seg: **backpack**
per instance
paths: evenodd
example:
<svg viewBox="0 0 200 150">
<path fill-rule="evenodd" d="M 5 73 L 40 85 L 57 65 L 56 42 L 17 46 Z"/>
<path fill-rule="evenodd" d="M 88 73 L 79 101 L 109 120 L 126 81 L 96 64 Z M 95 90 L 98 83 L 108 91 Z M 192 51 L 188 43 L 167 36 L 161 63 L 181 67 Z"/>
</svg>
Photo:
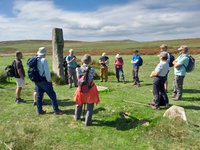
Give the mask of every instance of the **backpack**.
<svg viewBox="0 0 200 150">
<path fill-rule="evenodd" d="M 63 60 L 63 67 L 66 68 L 67 68 L 68 64 L 67 65 L 66 57 L 64 57 Z"/>
<path fill-rule="evenodd" d="M 28 68 L 28 76 L 31 81 L 36 82 L 46 81 L 46 78 L 41 76 L 40 77 L 39 71 L 37 66 L 38 58 L 39 57 L 34 56 L 36 57 L 29 58 L 27 62 Z"/>
<path fill-rule="evenodd" d="M 143 65 L 143 59 L 140 57 L 138 65 L 141 66 Z"/>
<path fill-rule="evenodd" d="M 6 68 L 4 69 L 7 77 L 17 77 L 17 73 L 18 75 L 16 68 L 16 61 L 14 60 L 11 65 L 6 66 Z"/>
<path fill-rule="evenodd" d="M 189 59 L 189 62 L 187 66 L 184 65 L 184 66 L 186 70 L 187 73 L 188 71 L 188 73 L 193 71 L 195 67 L 195 59 L 190 55 L 186 57 L 190 58 Z"/>
<path fill-rule="evenodd" d="M 173 60 L 174 62 L 175 58 L 170 52 L 169 54 L 170 58 L 168 59 L 170 59 L 169 63 L 169 67 L 173 67 L 174 65 L 173 64 Z"/>
<path fill-rule="evenodd" d="M 85 93 L 87 93 L 91 88 L 92 87 L 91 84 L 88 79 L 89 77 L 88 78 L 89 73 L 90 67 L 89 67 L 86 72 L 82 75 L 78 77 L 78 87 L 80 90 L 80 92 Z"/>
</svg>

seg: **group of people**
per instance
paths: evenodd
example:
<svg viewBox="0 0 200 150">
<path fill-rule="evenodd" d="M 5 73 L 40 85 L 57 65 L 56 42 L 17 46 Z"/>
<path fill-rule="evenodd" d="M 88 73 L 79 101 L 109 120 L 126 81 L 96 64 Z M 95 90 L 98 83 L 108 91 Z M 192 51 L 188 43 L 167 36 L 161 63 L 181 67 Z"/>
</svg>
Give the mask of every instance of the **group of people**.
<svg viewBox="0 0 200 150">
<path fill-rule="evenodd" d="M 89 54 L 85 54 L 82 59 L 82 66 L 78 66 L 76 58 L 74 55 L 74 50 L 70 48 L 69 53 L 65 60 L 67 64 L 67 70 L 68 74 L 69 88 L 72 88 L 73 82 L 76 89 L 74 96 L 74 100 L 77 104 L 75 110 L 75 120 L 80 120 L 82 111 L 84 105 L 87 104 L 87 109 L 85 121 L 85 125 L 92 125 L 92 117 L 94 105 L 100 102 L 98 91 L 96 86 L 94 82 L 94 76 L 95 74 L 94 69 L 89 65 L 92 63 L 92 59 Z M 154 78 L 153 83 L 153 92 L 154 100 L 152 104 L 152 109 L 159 109 L 161 104 L 161 99 L 163 98 L 167 107 L 169 103 L 168 97 L 166 92 L 167 88 L 167 77 L 170 69 L 169 67 L 171 62 L 174 68 L 174 72 L 173 95 L 173 100 L 180 100 L 182 97 L 183 81 L 186 74 L 186 67 L 189 62 L 188 53 L 189 55 L 189 48 L 184 45 L 177 49 L 180 51 L 180 55 L 177 59 L 173 60 L 168 51 L 168 46 L 164 44 L 160 46 L 161 50 L 159 54 L 160 62 L 152 72 L 149 76 Z M 37 106 L 37 113 L 40 115 L 47 113 L 43 110 L 42 103 L 44 92 L 50 97 L 53 108 L 55 114 L 60 114 L 64 113 L 59 108 L 57 101 L 56 94 L 53 88 L 50 72 L 49 66 L 47 61 L 45 57 L 47 53 L 46 47 L 40 47 L 37 53 L 37 68 L 40 76 L 45 78 L 45 80 L 39 82 L 35 82 L 35 91 L 34 96 L 36 100 L 35 103 Z M 16 94 L 16 102 L 19 103 L 26 102 L 20 97 L 22 88 L 24 85 L 25 71 L 21 60 L 23 57 L 22 52 L 18 51 L 16 53 L 15 66 L 16 64 L 16 81 L 17 85 Z M 143 62 L 138 50 L 133 50 L 133 56 L 131 62 L 133 69 L 133 85 L 140 87 L 139 73 L 139 69 Z M 99 59 L 100 69 L 100 81 L 103 82 L 103 81 L 108 82 L 108 72 L 109 58 L 104 52 Z M 125 84 L 125 79 L 123 69 L 124 60 L 118 53 L 115 57 L 115 61 L 116 77 L 118 82 L 120 82 L 120 75 Z"/>
</svg>

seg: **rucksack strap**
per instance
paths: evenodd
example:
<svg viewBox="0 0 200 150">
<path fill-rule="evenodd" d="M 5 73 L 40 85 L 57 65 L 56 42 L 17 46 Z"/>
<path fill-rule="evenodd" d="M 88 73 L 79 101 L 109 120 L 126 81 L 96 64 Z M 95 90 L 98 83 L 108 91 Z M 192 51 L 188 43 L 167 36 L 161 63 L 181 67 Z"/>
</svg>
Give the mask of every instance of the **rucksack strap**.
<svg viewBox="0 0 200 150">
<path fill-rule="evenodd" d="M 38 62 L 40 58 L 41 60 L 41 57 L 36 56 L 37 60 L 37 65 L 38 67 Z M 45 72 L 43 70 L 42 77 L 44 77 Z M 37 67 L 38 71 L 39 73 L 39 69 Z"/>
<path fill-rule="evenodd" d="M 89 72 L 91 68 L 92 67 L 88 67 L 86 74 L 86 81 L 88 81 L 89 77 Z"/>
</svg>

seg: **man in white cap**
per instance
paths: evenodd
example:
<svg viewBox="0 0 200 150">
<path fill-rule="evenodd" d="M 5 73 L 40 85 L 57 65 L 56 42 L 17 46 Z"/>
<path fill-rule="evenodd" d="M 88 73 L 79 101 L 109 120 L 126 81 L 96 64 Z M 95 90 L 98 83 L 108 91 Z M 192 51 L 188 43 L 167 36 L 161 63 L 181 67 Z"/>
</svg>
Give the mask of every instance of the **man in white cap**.
<svg viewBox="0 0 200 150">
<path fill-rule="evenodd" d="M 66 60 L 68 69 L 68 76 L 69 84 L 69 88 L 72 88 L 72 84 L 74 81 L 74 86 L 77 87 L 77 80 L 78 82 L 76 74 L 76 69 L 77 65 L 76 58 L 74 55 L 74 50 L 72 49 L 69 50 L 69 54 L 70 55 L 66 56 Z"/>
<path fill-rule="evenodd" d="M 173 94 L 172 96 L 173 100 L 181 100 L 182 96 L 183 84 L 184 78 L 186 74 L 186 66 L 188 65 L 189 61 L 188 52 L 189 54 L 189 49 L 186 45 L 182 45 L 179 49 L 178 47 L 178 51 L 180 51 L 180 56 L 173 62 L 174 66 L 174 73 L 175 77 L 174 75 L 173 90 Z"/>
<path fill-rule="evenodd" d="M 159 109 L 161 104 L 161 95 L 165 102 L 165 105 L 168 106 L 169 102 L 168 97 L 164 88 L 164 84 L 166 80 L 166 76 L 168 72 L 169 68 L 169 63 L 167 61 L 168 57 L 167 52 L 161 52 L 159 56 L 160 58 L 160 62 L 155 69 L 150 75 L 150 77 L 154 77 L 153 84 L 153 92 L 154 100 L 154 104 L 152 104 L 152 108 L 155 109 Z"/>
<path fill-rule="evenodd" d="M 103 53 L 102 54 L 102 55 L 99 60 L 100 66 L 100 79 L 102 83 L 103 81 L 104 78 L 106 83 L 108 79 L 108 69 L 109 61 L 109 57 L 107 57 L 105 52 Z"/>
<path fill-rule="evenodd" d="M 44 114 L 47 112 L 42 109 L 42 101 L 44 92 L 46 92 L 49 97 L 50 97 L 53 108 L 55 114 L 62 114 L 62 112 L 58 107 L 56 95 L 55 91 L 54 91 L 51 79 L 51 77 L 48 64 L 46 59 L 45 58 L 47 52 L 45 48 L 46 47 L 40 47 L 37 53 L 38 57 L 38 60 L 37 65 L 39 73 L 41 77 L 45 77 L 46 80 L 41 81 L 39 82 L 35 82 L 37 95 L 37 110 L 39 115 Z"/>
</svg>

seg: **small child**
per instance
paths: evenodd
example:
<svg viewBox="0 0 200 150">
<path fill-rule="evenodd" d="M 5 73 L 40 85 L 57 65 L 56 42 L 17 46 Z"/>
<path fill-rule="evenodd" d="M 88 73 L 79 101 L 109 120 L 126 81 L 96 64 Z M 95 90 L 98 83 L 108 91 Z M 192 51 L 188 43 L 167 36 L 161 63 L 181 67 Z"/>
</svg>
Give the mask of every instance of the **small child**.
<svg viewBox="0 0 200 150">
<path fill-rule="evenodd" d="M 123 59 L 118 53 L 115 57 L 115 63 L 116 77 L 118 82 L 120 82 L 120 75 L 121 73 L 122 80 L 125 84 L 124 74 L 123 69 Z"/>
<path fill-rule="evenodd" d="M 87 104 L 87 110 L 85 120 L 85 125 L 88 126 L 92 125 L 92 117 L 93 113 L 94 103 L 98 104 L 100 100 L 99 101 L 99 96 L 97 88 L 93 80 L 95 74 L 94 69 L 89 66 L 91 64 L 92 60 L 90 55 L 89 54 L 85 54 L 82 59 L 82 61 L 83 65 L 81 67 L 77 68 L 76 69 L 78 80 L 78 87 L 74 95 L 74 100 L 76 103 L 77 104 L 75 110 L 75 120 L 80 120 L 81 118 L 82 109 L 83 105 Z M 89 89 L 83 92 L 83 89 L 81 85 L 79 84 L 81 83 L 83 78 L 81 77 L 86 77 L 83 79 L 88 82 L 89 88 L 86 89 Z"/>
<path fill-rule="evenodd" d="M 167 52 L 161 52 L 159 56 L 160 56 L 160 62 L 155 69 L 150 75 L 150 77 L 154 77 L 153 84 L 153 90 L 154 102 L 155 102 L 152 106 L 153 109 L 159 109 L 161 104 L 161 96 L 164 99 L 166 107 L 167 106 L 169 105 L 168 95 L 167 97 L 166 91 L 164 87 L 164 85 L 166 81 L 167 77 L 166 77 L 168 73 L 169 69 L 169 63 L 167 62 L 168 56 Z"/>
</svg>

